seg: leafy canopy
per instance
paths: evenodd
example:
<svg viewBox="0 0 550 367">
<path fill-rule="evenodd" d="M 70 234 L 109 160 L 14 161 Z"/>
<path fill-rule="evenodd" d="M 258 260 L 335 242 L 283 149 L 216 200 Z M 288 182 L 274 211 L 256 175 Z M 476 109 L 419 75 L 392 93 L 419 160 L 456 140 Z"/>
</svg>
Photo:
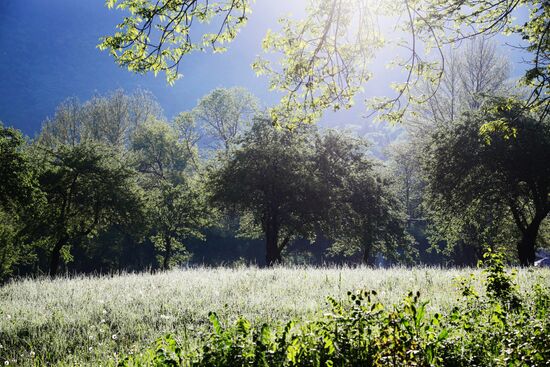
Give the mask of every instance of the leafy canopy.
<svg viewBox="0 0 550 367">
<path fill-rule="evenodd" d="M 261 58 L 252 65 L 258 74 L 268 74 L 271 88 L 283 92 L 281 103 L 272 110 L 271 119 L 292 126 L 301 122 L 313 122 L 328 108 L 337 109 L 350 107 L 356 95 L 370 78 L 369 61 L 381 47 L 393 43 L 404 48 L 407 57 L 394 61 L 406 71 L 405 82 L 393 85 L 397 96 L 374 100 L 371 107 L 385 112 L 384 116 L 393 122 L 401 119 L 409 103 L 418 101 L 411 88 L 419 79 L 437 83 L 441 79 L 445 64 L 442 49 L 449 44 L 454 44 L 466 38 L 499 33 L 520 35 L 526 43 L 524 48 L 532 54 L 531 67 L 522 81 L 533 89 L 529 105 L 543 107 L 547 113 L 550 99 L 548 95 L 548 69 L 550 9 L 543 0 L 490 1 L 480 0 L 465 1 L 419 0 L 394 2 L 377 0 L 310 0 L 304 19 L 282 19 L 280 32 L 268 32 L 262 44 L 265 51 L 279 54 L 275 62 Z M 178 77 L 178 68 L 183 58 L 192 51 L 211 48 L 215 51 L 223 50 L 222 45 L 234 39 L 249 16 L 251 0 L 222 0 L 215 3 L 198 0 L 169 0 L 161 2 L 149 0 L 107 0 L 108 8 L 114 6 L 129 13 L 116 28 L 120 29 L 112 35 L 103 38 L 99 47 L 110 52 L 118 63 L 135 72 L 165 72 L 168 82 L 173 83 Z M 388 19 L 395 21 L 396 29 L 394 40 L 380 33 L 379 23 Z M 520 25 L 514 18 L 521 7 L 526 7 L 530 12 L 528 21 Z M 433 59 L 427 53 L 432 47 L 438 51 L 439 61 Z M 216 20 L 218 24 L 202 26 L 193 23 L 207 23 Z"/>
</svg>

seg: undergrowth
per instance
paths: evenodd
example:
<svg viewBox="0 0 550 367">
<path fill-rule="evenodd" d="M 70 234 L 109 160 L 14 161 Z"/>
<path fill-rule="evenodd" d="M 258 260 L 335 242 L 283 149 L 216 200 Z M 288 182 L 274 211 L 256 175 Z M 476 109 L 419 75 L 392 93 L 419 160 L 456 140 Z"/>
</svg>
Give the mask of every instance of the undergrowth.
<svg viewBox="0 0 550 367">
<path fill-rule="evenodd" d="M 428 312 L 428 301 L 423 300 L 421 292 L 410 292 L 398 303 L 389 306 L 380 302 L 374 290 L 350 291 L 344 300 L 328 297 L 328 311 L 309 321 L 252 325 L 250 321 L 241 316 L 227 326 L 216 313 L 210 313 L 211 330 L 195 348 L 169 334 L 161 338 L 150 348 L 138 354 L 121 357 L 117 366 L 195 366 L 208 367 L 221 366 L 288 367 L 386 366 L 550 366 L 550 289 L 537 283 L 524 295 L 519 294 L 515 272 L 507 272 L 501 256 L 495 253 L 485 255 L 485 267 L 481 277 L 485 290 L 481 296 L 472 285 L 476 276 L 457 278 L 460 294 L 455 306 L 448 312 Z"/>
</svg>

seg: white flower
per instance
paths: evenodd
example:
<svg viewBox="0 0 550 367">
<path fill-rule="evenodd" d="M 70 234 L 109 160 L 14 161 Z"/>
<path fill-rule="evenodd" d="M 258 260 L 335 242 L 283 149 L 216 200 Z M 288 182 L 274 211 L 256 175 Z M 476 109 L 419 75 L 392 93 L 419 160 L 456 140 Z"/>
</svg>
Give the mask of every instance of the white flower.
<svg viewBox="0 0 550 367">
<path fill-rule="evenodd" d="M 36 352 L 32 351 L 29 353 L 31 357 L 34 357 L 35 355 L 35 353 Z"/>
<path fill-rule="evenodd" d="M 93 347 L 90 346 L 88 349 L 89 352 L 92 352 L 93 351 Z"/>
<path fill-rule="evenodd" d="M 10 364 L 8 360 L 5 360 L 4 365 L 6 365 L 6 366 Z"/>
<path fill-rule="evenodd" d="M 117 334 L 113 334 L 112 337 L 113 340 L 117 340 L 118 337 Z"/>
</svg>

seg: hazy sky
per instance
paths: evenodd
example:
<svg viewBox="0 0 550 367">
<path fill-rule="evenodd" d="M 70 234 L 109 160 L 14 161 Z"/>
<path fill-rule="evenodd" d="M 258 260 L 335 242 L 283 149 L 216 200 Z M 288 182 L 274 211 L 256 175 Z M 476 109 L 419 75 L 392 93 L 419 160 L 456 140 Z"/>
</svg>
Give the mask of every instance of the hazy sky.
<svg viewBox="0 0 550 367">
<path fill-rule="evenodd" d="M 129 92 L 139 87 L 153 91 L 169 118 L 181 111 L 192 108 L 199 98 L 215 87 L 244 86 L 260 97 L 266 105 L 276 101 L 277 96 L 267 91 L 267 79 L 255 77 L 250 65 L 261 51 L 261 41 L 268 28 L 277 28 L 277 19 L 288 13 L 299 13 L 304 0 L 260 0 L 255 3 L 249 23 L 231 45 L 229 51 L 223 54 L 195 54 L 186 58 L 180 70 L 185 75 L 173 87 L 167 86 L 163 74 L 156 77 L 135 75 L 117 66 L 107 52 L 100 52 L 96 47 L 100 36 L 110 34 L 121 19 L 121 12 L 107 10 L 104 6 L 104 0 L 0 0 L 0 121 L 18 128 L 32 136 L 37 132 L 43 120 L 54 113 L 56 106 L 67 97 L 76 96 L 82 101 L 89 99 L 95 92 L 104 93 L 121 87 Z M 387 93 L 387 86 L 399 73 L 385 71 L 381 65 L 375 65 L 378 77 L 368 86 L 370 95 L 379 95 Z M 353 114 L 346 113 L 328 118 L 345 119 L 344 123 L 362 123 L 357 109 Z M 522 68 L 517 65 L 514 74 L 520 73 Z M 517 59 L 517 54 L 510 54 Z"/>
</svg>

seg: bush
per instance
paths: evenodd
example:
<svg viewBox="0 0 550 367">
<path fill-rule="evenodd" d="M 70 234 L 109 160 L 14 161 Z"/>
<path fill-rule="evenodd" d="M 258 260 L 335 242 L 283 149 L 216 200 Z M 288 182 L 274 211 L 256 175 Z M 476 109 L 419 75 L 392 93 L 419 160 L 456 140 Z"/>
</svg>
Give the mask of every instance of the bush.
<svg viewBox="0 0 550 367">
<path fill-rule="evenodd" d="M 210 313 L 211 331 L 196 348 L 190 348 L 188 342 L 180 343 L 172 335 L 160 339 L 154 347 L 136 356 L 128 356 L 119 361 L 119 366 L 253 366 L 257 367 L 278 366 L 298 367 L 313 366 L 333 367 L 342 366 L 550 366 L 550 290 L 536 284 L 531 291 L 521 297 L 515 283 L 515 273 L 506 271 L 500 255 L 489 252 L 485 258 L 484 285 L 487 291 L 481 296 L 471 286 L 473 277 L 457 279 L 461 293 L 456 306 L 448 314 L 430 313 L 419 292 L 411 292 L 399 303 L 388 307 L 378 302 L 376 292 L 365 290 L 349 293 L 344 301 L 328 297 L 329 310 L 313 321 L 301 322 L 290 321 L 285 324 L 252 326 L 247 319 L 240 317 L 231 325 L 226 327 L 215 313 Z"/>
</svg>

